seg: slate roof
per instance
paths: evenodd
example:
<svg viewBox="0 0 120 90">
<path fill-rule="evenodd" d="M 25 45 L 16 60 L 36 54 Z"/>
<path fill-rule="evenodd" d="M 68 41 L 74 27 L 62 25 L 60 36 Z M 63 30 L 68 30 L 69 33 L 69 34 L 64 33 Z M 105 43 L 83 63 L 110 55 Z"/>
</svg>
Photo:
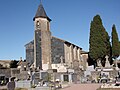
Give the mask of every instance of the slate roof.
<svg viewBox="0 0 120 90">
<path fill-rule="evenodd" d="M 78 47 L 76 48 L 80 48 L 82 51 L 82 48 L 70 42 L 56 37 L 52 36 L 52 38 L 58 39 L 60 41 L 65 42 L 63 43 L 68 44 Z"/>
<path fill-rule="evenodd" d="M 68 44 L 78 47 L 76 48 L 80 48 L 82 51 L 82 48 L 70 42 L 56 37 L 52 36 L 52 38 L 54 38 L 58 40 L 67 44 Z M 24 46 L 26 47 L 30 44 L 34 44 L 34 40 L 31 41 Z M 89 53 L 84 51 L 83 51 L 83 53 Z"/>
<path fill-rule="evenodd" d="M 35 18 L 40 18 L 38 17 L 47 18 L 50 22 L 51 20 L 47 15 L 43 6 L 42 3 L 38 6 L 38 7 L 35 17 L 33 19 L 34 22 Z"/>
<path fill-rule="evenodd" d="M 34 40 L 30 41 L 29 43 L 25 44 L 25 48 L 26 47 L 30 44 L 34 44 Z"/>
</svg>

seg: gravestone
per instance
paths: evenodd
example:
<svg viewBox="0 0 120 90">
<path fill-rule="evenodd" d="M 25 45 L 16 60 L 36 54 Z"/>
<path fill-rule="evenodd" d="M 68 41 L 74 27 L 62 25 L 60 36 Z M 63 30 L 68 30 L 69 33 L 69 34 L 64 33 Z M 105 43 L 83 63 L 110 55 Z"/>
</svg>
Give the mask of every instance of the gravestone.
<svg viewBox="0 0 120 90">
<path fill-rule="evenodd" d="M 7 83 L 7 90 L 15 90 L 15 82 L 13 81 L 11 81 Z"/>
<path fill-rule="evenodd" d="M 102 67 L 101 60 L 98 60 L 97 63 L 98 67 Z"/>
<path fill-rule="evenodd" d="M 63 56 L 60 57 L 61 63 L 62 65 L 64 63 L 63 58 Z"/>
<path fill-rule="evenodd" d="M 106 58 L 105 68 L 106 67 L 110 67 L 110 64 L 108 59 L 109 57 L 107 54 L 105 58 Z"/>
</svg>

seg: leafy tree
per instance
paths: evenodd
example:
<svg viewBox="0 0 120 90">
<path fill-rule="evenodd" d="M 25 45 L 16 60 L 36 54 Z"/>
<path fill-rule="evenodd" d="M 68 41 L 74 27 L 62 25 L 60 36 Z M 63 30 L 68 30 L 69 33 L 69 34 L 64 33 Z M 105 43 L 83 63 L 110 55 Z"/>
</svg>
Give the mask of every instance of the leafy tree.
<svg viewBox="0 0 120 90">
<path fill-rule="evenodd" d="M 106 31 L 103 25 L 102 26 L 102 21 L 99 15 L 96 15 L 93 19 L 93 21 L 91 21 L 90 33 L 89 44 L 90 45 L 89 52 L 90 58 L 94 60 L 95 61 L 101 60 L 100 61 L 105 63 L 104 59 L 106 55 L 110 55 L 110 45 L 108 33 Z"/>
<path fill-rule="evenodd" d="M 10 63 L 10 68 L 17 68 L 18 64 L 17 66 L 18 61 L 14 60 L 13 59 Z"/>
<path fill-rule="evenodd" d="M 119 42 L 119 56 L 120 54 L 120 40 Z"/>
<path fill-rule="evenodd" d="M 120 52 L 120 48 L 119 45 L 120 47 L 119 42 L 118 36 L 115 25 L 113 25 L 112 28 L 112 58 L 115 59 L 119 56 Z"/>
<path fill-rule="evenodd" d="M 111 66 L 113 64 L 112 53 L 112 47 L 110 43 L 110 57 L 109 58 Z"/>
<path fill-rule="evenodd" d="M 90 56 L 88 52 L 88 60 L 87 61 L 89 66 L 90 66 L 95 64 L 95 60 L 94 62 L 93 60 Z"/>
</svg>

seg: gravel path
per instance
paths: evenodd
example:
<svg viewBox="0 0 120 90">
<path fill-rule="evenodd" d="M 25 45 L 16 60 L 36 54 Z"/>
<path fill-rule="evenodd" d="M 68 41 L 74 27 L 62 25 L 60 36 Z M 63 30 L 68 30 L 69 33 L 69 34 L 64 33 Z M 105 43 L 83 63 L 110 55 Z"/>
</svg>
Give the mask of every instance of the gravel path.
<svg viewBox="0 0 120 90">
<path fill-rule="evenodd" d="M 0 90 L 5 89 L 6 89 L 6 86 L 0 86 Z"/>
<path fill-rule="evenodd" d="M 99 88 L 101 84 L 71 84 L 70 87 L 68 87 L 61 90 L 95 90 Z"/>
</svg>

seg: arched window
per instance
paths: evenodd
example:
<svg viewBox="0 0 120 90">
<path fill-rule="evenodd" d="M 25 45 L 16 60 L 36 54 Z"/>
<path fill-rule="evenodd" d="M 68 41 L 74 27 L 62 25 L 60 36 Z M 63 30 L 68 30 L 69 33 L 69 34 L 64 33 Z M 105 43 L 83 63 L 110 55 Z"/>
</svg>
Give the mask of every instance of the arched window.
<svg viewBox="0 0 120 90">
<path fill-rule="evenodd" d="M 39 29 L 40 29 L 40 22 L 38 20 L 36 23 L 36 28 Z"/>
</svg>

